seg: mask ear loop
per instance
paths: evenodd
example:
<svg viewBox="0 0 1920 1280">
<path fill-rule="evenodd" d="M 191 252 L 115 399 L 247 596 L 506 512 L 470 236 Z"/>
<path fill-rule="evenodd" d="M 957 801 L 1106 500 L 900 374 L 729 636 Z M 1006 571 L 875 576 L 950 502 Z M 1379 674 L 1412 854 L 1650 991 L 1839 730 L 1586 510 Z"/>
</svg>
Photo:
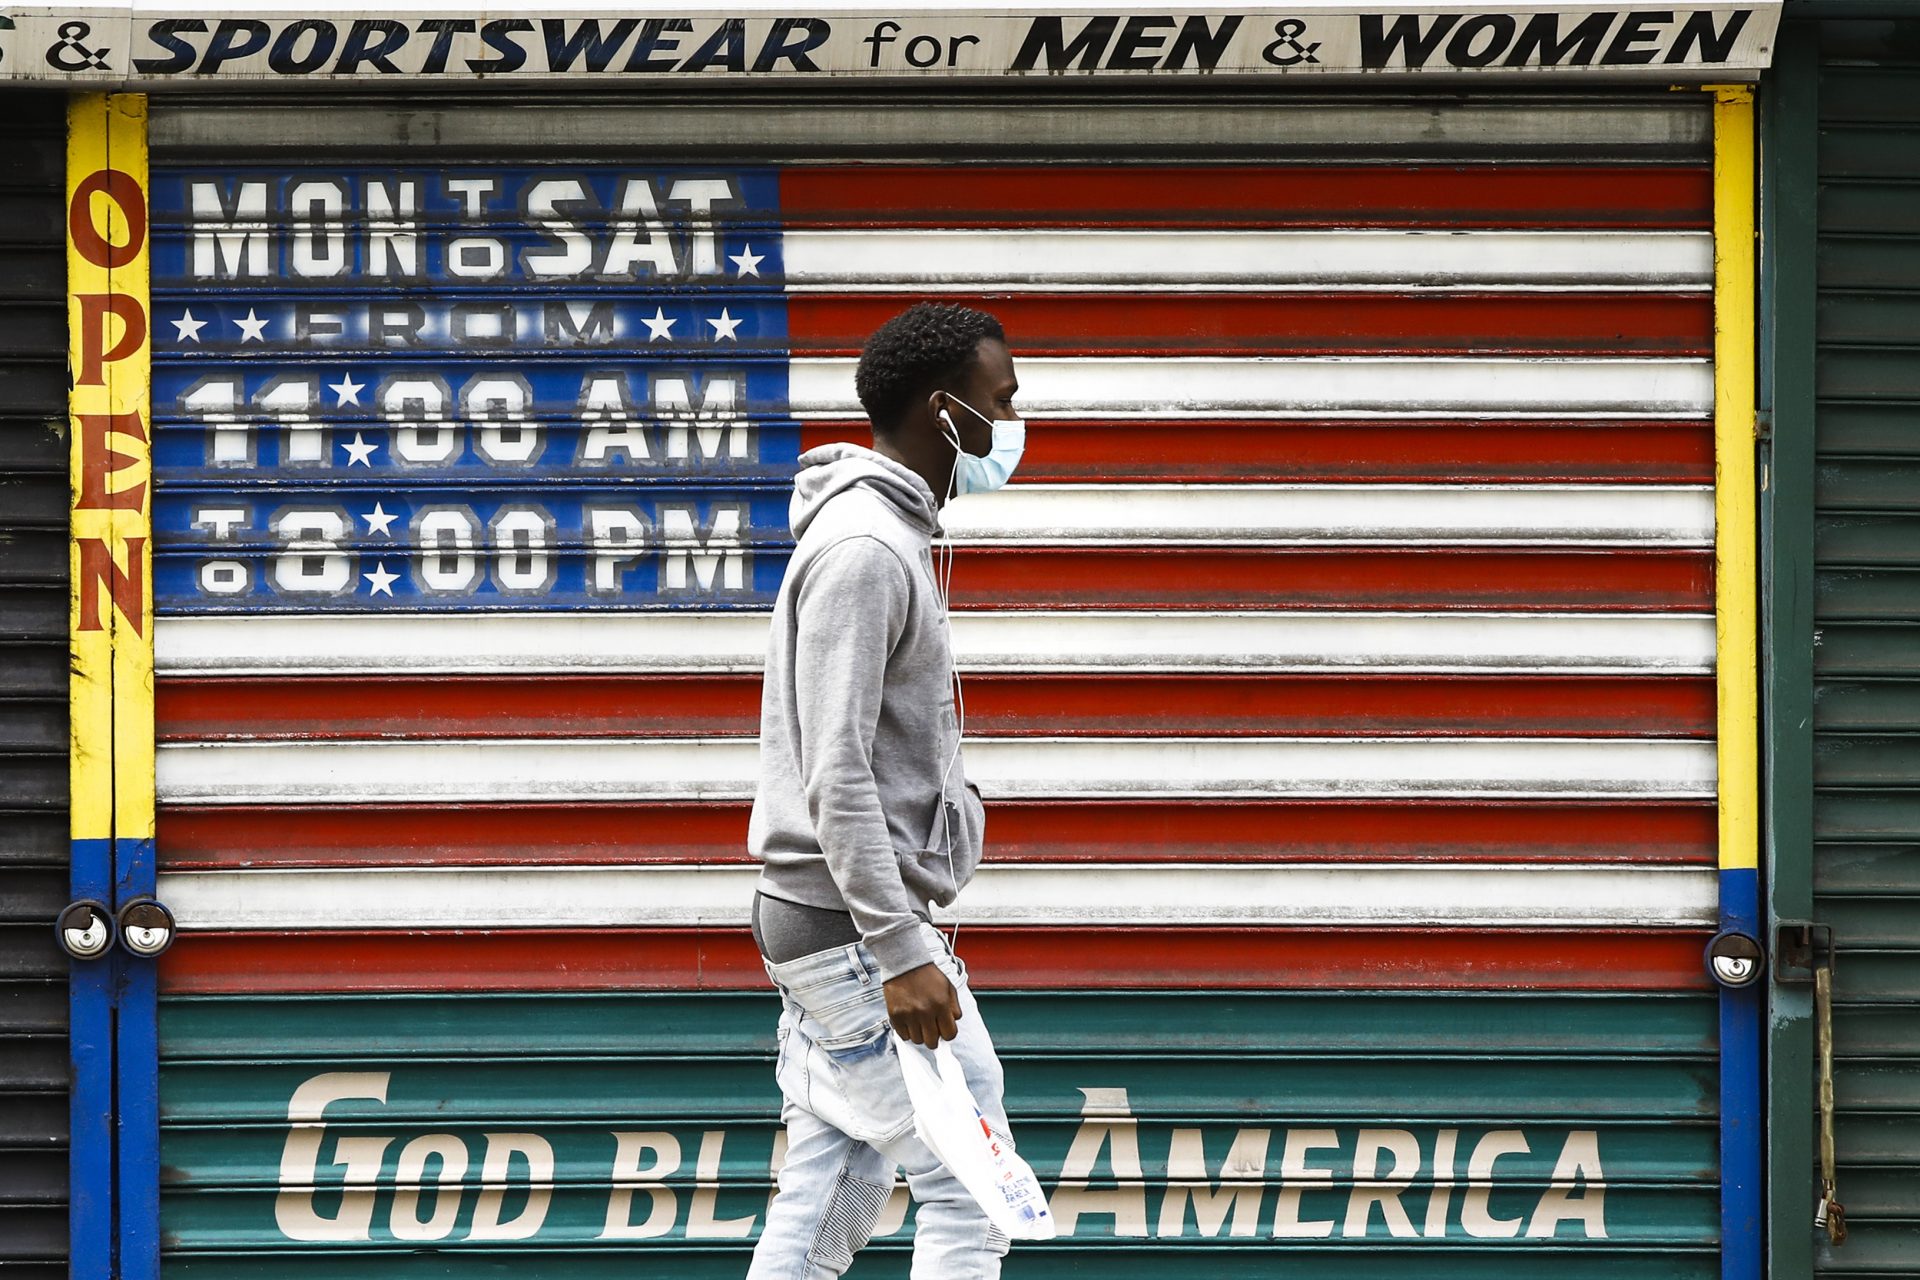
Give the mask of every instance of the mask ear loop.
<svg viewBox="0 0 1920 1280">
<path fill-rule="evenodd" d="M 953 859 L 952 835 L 948 818 L 947 783 L 960 754 L 965 725 L 965 713 L 963 684 L 956 664 L 950 671 L 956 710 L 956 742 L 941 775 L 937 821 L 949 866 L 950 878 L 957 884 L 957 871 Z M 950 594 L 954 560 L 954 551 L 951 536 L 942 524 L 939 545 L 944 551 L 944 558 L 936 568 L 935 587 L 947 627 L 950 655 L 952 651 Z M 944 436 L 954 446 L 955 455 L 948 485 L 948 498 L 955 496 L 961 463 L 961 447 L 956 428 L 946 410 L 941 410 L 940 417 L 950 432 Z M 960 924 L 957 913 L 948 940 L 949 948 L 956 948 Z M 932 844 L 932 832 L 927 843 Z"/>
</svg>

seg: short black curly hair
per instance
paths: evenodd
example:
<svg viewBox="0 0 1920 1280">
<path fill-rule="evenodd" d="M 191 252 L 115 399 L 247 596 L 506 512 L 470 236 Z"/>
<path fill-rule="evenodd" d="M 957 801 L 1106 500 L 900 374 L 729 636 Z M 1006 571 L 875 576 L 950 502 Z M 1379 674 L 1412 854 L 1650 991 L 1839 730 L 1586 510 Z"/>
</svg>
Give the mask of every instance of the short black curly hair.
<svg viewBox="0 0 1920 1280">
<path fill-rule="evenodd" d="M 993 315 L 960 304 L 918 303 L 885 322 L 866 341 L 854 376 L 859 400 L 877 430 L 885 432 L 896 426 L 909 405 L 917 398 L 958 373 L 977 358 L 977 345 L 986 338 L 1006 340 L 1002 325 Z"/>
</svg>

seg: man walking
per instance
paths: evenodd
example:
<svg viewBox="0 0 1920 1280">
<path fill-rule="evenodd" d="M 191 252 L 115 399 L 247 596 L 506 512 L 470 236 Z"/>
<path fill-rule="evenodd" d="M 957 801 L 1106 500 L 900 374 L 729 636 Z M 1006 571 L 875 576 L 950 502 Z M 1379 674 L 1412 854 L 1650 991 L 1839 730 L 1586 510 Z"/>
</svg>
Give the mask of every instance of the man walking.
<svg viewBox="0 0 1920 1280">
<path fill-rule="evenodd" d="M 748 1280 L 813 1280 L 841 1275 L 872 1231 L 901 1166 L 918 1207 L 912 1275 L 918 1280 L 991 1280 L 1009 1242 L 914 1132 L 912 1107 L 888 1031 L 929 1048 L 949 1040 L 988 1124 L 1006 1136 L 1001 1069 L 959 960 L 930 920 L 931 904 L 950 905 L 981 861 L 985 808 L 965 777 L 944 582 L 932 555 L 940 510 L 951 497 L 1004 484 L 1024 446 L 1024 428 L 1011 411 L 1017 384 L 1002 328 L 992 316 L 958 305 L 920 304 L 887 321 L 867 342 L 855 376 L 859 398 L 872 423 L 872 448 L 832 444 L 803 454 L 789 513 L 797 545 L 774 608 L 763 695 L 759 786 L 749 828 L 750 849 L 764 864 L 753 906 L 754 935 L 783 1001 L 776 1071 L 789 1145 Z"/>
</svg>

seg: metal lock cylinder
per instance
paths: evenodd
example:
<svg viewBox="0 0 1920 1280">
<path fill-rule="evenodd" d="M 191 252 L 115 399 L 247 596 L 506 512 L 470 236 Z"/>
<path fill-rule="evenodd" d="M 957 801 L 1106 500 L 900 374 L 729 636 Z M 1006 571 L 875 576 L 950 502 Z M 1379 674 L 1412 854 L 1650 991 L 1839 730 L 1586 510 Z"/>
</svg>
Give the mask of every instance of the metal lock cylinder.
<svg viewBox="0 0 1920 1280">
<path fill-rule="evenodd" d="M 1764 953 L 1758 941 L 1746 933 L 1730 930 L 1715 935 L 1706 946 L 1706 958 L 1709 971 L 1719 985 L 1735 989 L 1744 988 L 1757 981 L 1764 969 Z"/>
</svg>

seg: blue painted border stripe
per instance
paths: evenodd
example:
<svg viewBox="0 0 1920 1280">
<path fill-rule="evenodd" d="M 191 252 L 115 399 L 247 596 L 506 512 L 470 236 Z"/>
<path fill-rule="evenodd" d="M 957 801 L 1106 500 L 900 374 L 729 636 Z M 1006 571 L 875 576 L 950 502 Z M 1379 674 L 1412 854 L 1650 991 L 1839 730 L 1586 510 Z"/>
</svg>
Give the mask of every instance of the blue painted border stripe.
<svg viewBox="0 0 1920 1280">
<path fill-rule="evenodd" d="M 110 1280 L 115 1274 L 115 1189 L 114 1140 L 115 1045 L 113 1000 L 118 978 L 119 954 L 115 949 L 99 959 L 70 961 L 69 993 L 70 1009 L 69 1053 L 71 1069 L 69 1129 L 69 1199 L 70 1275 L 73 1280 Z M 72 840 L 70 884 L 74 899 L 91 898 L 109 906 L 113 899 L 112 842 L 105 838 Z"/>
<path fill-rule="evenodd" d="M 157 1029 L 157 961 L 132 955 L 122 949 L 116 952 L 120 962 L 116 1039 L 117 1112 L 115 1118 L 118 1153 L 120 1265 L 117 1280 L 158 1280 L 160 1254 L 159 1075 Z M 116 905 L 155 894 L 157 869 L 154 839 L 115 839 L 117 890 Z"/>
<path fill-rule="evenodd" d="M 1760 1280 L 1764 1273 L 1763 1222 L 1764 1099 L 1762 1049 L 1764 978 L 1741 990 L 1722 989 L 1719 1014 L 1722 1198 L 1722 1280 Z M 1720 926 L 1758 936 L 1758 871 L 1754 868 L 1728 868 L 1720 872 Z"/>
</svg>

